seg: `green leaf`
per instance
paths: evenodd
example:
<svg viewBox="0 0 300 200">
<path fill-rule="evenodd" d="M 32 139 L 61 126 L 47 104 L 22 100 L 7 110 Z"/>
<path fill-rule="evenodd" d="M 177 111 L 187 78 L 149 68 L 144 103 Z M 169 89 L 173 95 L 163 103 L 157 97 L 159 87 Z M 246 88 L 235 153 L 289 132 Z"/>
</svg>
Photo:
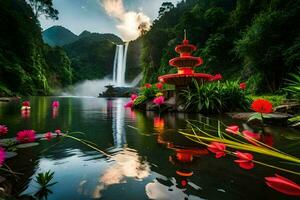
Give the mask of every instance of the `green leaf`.
<svg viewBox="0 0 300 200">
<path fill-rule="evenodd" d="M 260 113 L 252 113 L 254 114 L 250 115 L 249 119 L 246 121 L 248 122 L 252 121 L 256 119 L 262 121 L 262 118 Z"/>
</svg>

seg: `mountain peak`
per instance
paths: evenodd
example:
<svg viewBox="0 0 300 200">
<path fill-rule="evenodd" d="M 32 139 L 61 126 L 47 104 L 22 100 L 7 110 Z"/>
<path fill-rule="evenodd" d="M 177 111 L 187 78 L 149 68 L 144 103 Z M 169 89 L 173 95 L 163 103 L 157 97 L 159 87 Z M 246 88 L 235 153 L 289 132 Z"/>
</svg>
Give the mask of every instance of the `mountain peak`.
<svg viewBox="0 0 300 200">
<path fill-rule="evenodd" d="M 44 42 L 50 45 L 51 46 L 62 46 L 73 42 L 77 40 L 78 38 L 79 37 L 68 29 L 64 27 L 60 26 L 53 26 L 42 32 Z"/>
</svg>

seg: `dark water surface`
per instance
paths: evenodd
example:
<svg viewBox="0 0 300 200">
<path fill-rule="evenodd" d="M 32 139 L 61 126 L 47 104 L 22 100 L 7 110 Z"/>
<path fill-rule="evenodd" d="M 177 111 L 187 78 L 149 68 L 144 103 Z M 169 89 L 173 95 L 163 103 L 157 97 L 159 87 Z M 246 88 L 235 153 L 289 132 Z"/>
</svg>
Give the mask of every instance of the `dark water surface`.
<svg viewBox="0 0 300 200">
<path fill-rule="evenodd" d="M 43 133 L 60 129 L 64 132 L 84 132 L 84 136 L 77 136 L 96 143 L 101 149 L 106 151 L 111 157 L 106 156 L 83 145 L 78 142 L 68 138 L 60 139 L 56 138 L 51 141 L 41 141 L 39 146 L 20 150 L 17 157 L 7 160 L 7 164 L 16 171 L 24 173 L 12 186 L 14 191 L 18 191 L 22 194 L 33 195 L 37 190 L 38 186 L 33 179 L 38 173 L 50 170 L 55 172 L 53 180 L 59 182 L 49 189 L 53 192 L 48 196 L 48 200 L 55 200 L 120 199 L 132 200 L 137 199 L 164 199 L 181 200 L 220 199 L 224 200 L 243 199 L 293 199 L 268 188 L 264 182 L 264 176 L 273 176 L 275 172 L 283 175 L 300 184 L 300 178 L 295 175 L 288 174 L 258 165 L 253 169 L 249 171 L 240 168 L 233 162 L 234 158 L 227 156 L 218 160 L 203 147 L 188 140 L 178 134 L 175 130 L 188 128 L 185 119 L 197 119 L 216 127 L 216 120 L 206 118 L 200 115 L 176 114 L 168 114 L 160 116 L 151 112 L 142 113 L 123 108 L 128 99 L 117 99 L 109 100 L 101 98 L 51 97 L 34 97 L 29 99 L 32 107 L 30 114 L 25 115 L 20 113 L 20 107 L 22 100 L 8 103 L 0 103 L 0 124 L 6 124 L 9 128 L 9 137 L 13 137 L 16 132 L 25 129 L 33 129 L 39 133 Z M 300 153 L 300 134 L 296 130 L 274 127 L 265 127 L 265 138 L 279 148 L 299 157 Z M 254 155 L 257 160 L 278 164 L 274 159 L 259 155 Z M 196 152 L 192 158 L 180 154 L 181 149 L 191 149 Z M 51 106 L 52 100 L 60 100 L 59 112 L 53 112 Z M 219 119 L 226 124 L 231 124 L 232 120 L 222 117 L 216 116 L 215 119 Z M 242 123 L 236 121 L 235 123 L 242 125 Z M 192 162 L 183 162 L 188 160 Z"/>
</svg>

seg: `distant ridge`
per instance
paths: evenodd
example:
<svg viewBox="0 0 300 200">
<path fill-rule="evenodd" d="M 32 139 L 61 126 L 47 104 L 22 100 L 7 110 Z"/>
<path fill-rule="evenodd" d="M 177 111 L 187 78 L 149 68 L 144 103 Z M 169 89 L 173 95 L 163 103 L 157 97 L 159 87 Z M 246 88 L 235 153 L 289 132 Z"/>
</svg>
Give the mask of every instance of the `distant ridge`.
<svg viewBox="0 0 300 200">
<path fill-rule="evenodd" d="M 44 42 L 50 45 L 51 46 L 61 46 L 72 43 L 78 39 L 78 36 L 67 29 L 61 26 L 53 26 L 43 31 L 43 33 L 42 34 Z"/>
<path fill-rule="evenodd" d="M 66 28 L 61 26 L 53 26 L 42 32 L 44 42 L 50 45 L 51 46 L 62 46 L 70 44 L 79 40 L 80 39 L 84 38 L 88 38 L 94 41 L 97 37 L 97 40 L 101 40 L 105 39 L 115 44 L 123 44 L 123 43 L 122 39 L 117 36 L 113 34 L 107 33 L 102 34 L 100 33 L 92 33 L 86 30 L 82 32 L 79 36 L 75 34 Z"/>
</svg>

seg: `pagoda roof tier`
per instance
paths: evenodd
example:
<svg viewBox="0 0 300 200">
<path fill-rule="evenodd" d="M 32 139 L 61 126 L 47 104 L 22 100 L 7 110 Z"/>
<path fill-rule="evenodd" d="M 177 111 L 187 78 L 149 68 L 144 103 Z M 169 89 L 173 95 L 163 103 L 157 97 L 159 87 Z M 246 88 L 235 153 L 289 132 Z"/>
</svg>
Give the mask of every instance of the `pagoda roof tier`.
<svg viewBox="0 0 300 200">
<path fill-rule="evenodd" d="M 194 78 L 198 83 L 202 83 L 208 81 L 214 81 L 215 76 L 209 74 L 201 73 L 195 73 L 193 74 L 171 74 L 163 75 L 158 78 L 159 81 L 162 82 L 169 84 L 171 84 L 177 86 L 186 86 L 191 84 Z"/>
<path fill-rule="evenodd" d="M 177 67 L 195 67 L 200 65 L 204 63 L 203 62 L 202 58 L 198 57 L 188 56 L 181 56 L 183 57 L 178 57 L 174 58 L 169 61 L 169 65 Z"/>
<path fill-rule="evenodd" d="M 194 45 L 190 44 L 180 44 L 182 45 L 177 45 L 175 49 L 176 52 L 181 54 L 184 53 L 190 53 L 196 50 L 198 48 Z"/>
</svg>

